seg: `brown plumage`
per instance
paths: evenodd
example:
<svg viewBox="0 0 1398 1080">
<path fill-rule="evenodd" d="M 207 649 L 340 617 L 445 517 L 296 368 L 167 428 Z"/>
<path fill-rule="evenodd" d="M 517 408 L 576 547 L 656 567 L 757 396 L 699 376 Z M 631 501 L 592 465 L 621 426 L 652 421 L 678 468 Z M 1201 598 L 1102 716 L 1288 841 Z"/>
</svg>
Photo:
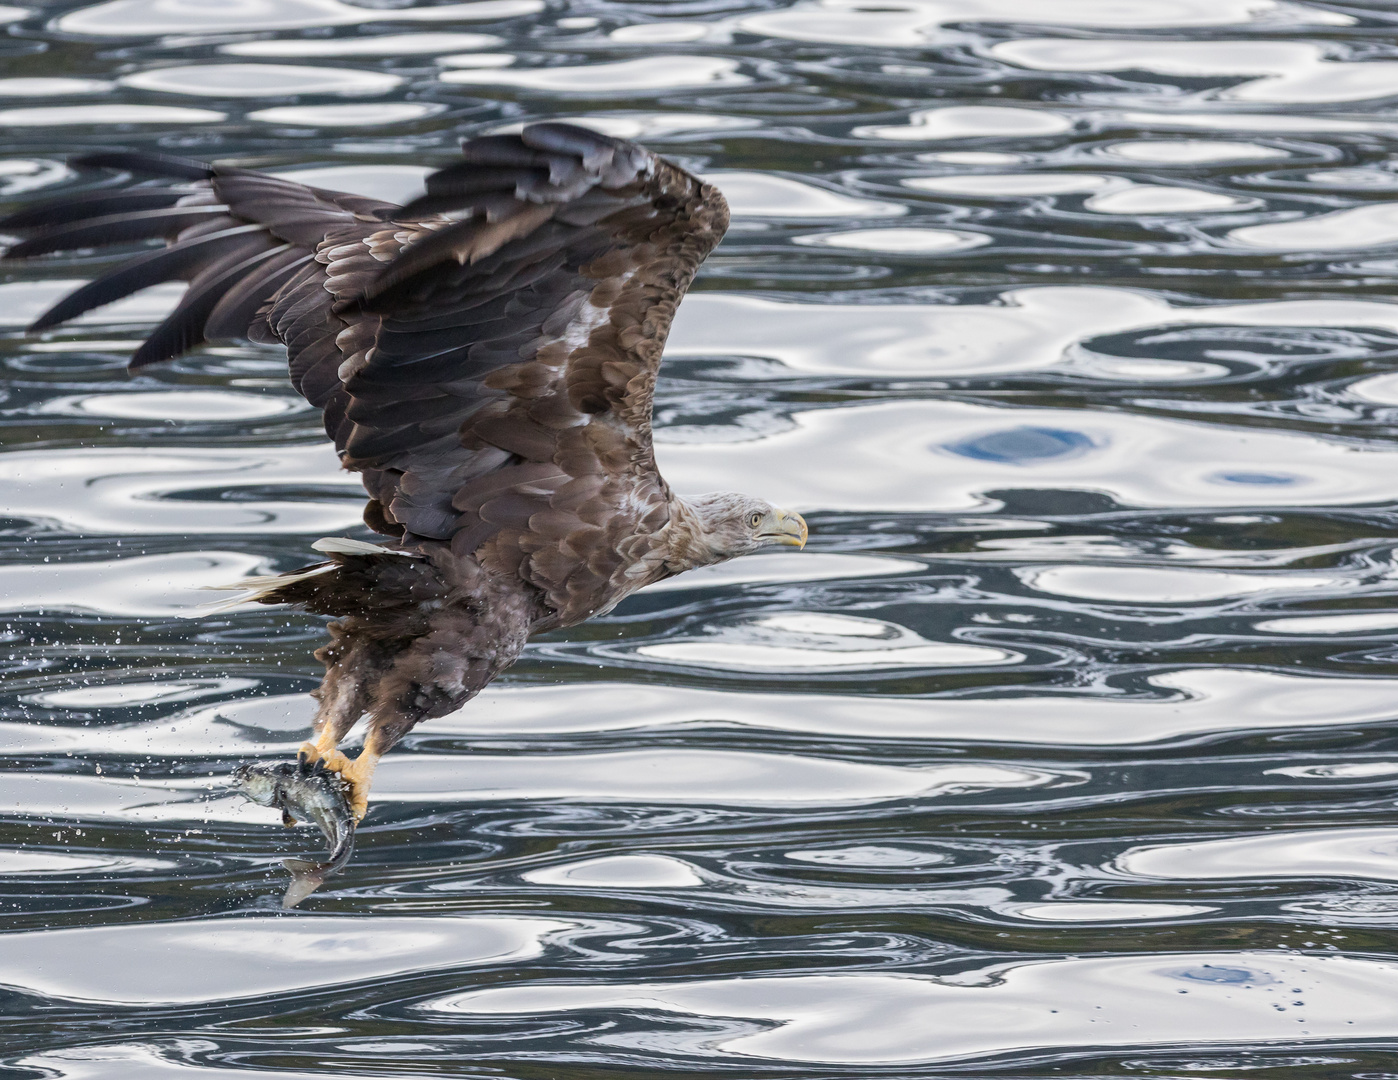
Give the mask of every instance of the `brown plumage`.
<svg viewBox="0 0 1398 1080">
<path fill-rule="evenodd" d="M 103 152 L 74 163 L 152 177 L 127 190 L 36 205 L 0 222 L 0 232 L 21 237 L 8 258 L 135 240 L 168 241 L 69 295 L 33 325 L 42 330 L 160 281 L 188 281 L 184 299 L 133 355 L 133 369 L 174 357 L 212 338 L 242 338 L 286 345 L 295 389 L 320 410 L 345 468 L 360 472 L 370 497 L 364 520 L 390 543 L 320 542 L 330 562 L 256 584 L 255 598 L 333 616 L 314 740 L 302 749 L 350 781 L 356 813 L 362 815 L 374 764 L 414 723 L 455 710 L 516 659 L 531 633 L 579 624 L 650 582 L 776 543 L 804 545 L 805 522 L 754 498 L 724 493 L 681 500 L 659 474 L 652 449 L 650 408 L 662 350 L 677 304 L 728 224 L 728 209 L 718 190 L 637 146 L 562 123 L 539 123 L 515 135 L 484 136 L 464 143 L 462 161 L 428 176 L 425 196 L 405 206 L 305 186 L 251 171 L 153 155 Z M 372 725 L 362 754 L 350 762 L 335 746 L 365 712 Z"/>
</svg>

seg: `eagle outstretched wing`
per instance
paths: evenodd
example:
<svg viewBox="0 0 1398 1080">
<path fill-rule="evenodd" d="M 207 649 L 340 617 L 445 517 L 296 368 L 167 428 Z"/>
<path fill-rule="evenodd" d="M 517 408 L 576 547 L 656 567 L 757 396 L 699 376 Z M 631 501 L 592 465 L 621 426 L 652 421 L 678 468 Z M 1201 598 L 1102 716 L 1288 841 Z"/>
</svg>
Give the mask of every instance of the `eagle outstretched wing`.
<svg viewBox="0 0 1398 1080">
<path fill-rule="evenodd" d="M 728 226 L 728 209 L 718 190 L 639 147 L 571 125 L 539 122 L 515 134 L 479 137 L 462 144 L 463 160 L 428 176 L 425 196 L 406 206 L 310 187 L 256 172 L 145 154 L 98 153 L 76 161 L 79 166 L 115 168 L 168 180 L 34 206 L 0 222 L 0 232 L 22 236 L 9 258 L 163 237 L 170 245 L 137 257 L 64 298 L 33 325 L 42 330 L 163 280 L 189 281 L 184 298 L 132 357 L 133 369 L 171 358 L 209 339 L 241 337 L 287 345 L 293 385 L 323 416 L 345 467 L 362 473 L 370 498 L 365 521 L 409 548 L 441 544 L 539 588 L 560 625 L 572 624 L 613 603 L 643 547 L 667 523 L 669 492 L 653 458 L 650 422 L 655 379 L 674 312 L 700 264 Z"/>
</svg>

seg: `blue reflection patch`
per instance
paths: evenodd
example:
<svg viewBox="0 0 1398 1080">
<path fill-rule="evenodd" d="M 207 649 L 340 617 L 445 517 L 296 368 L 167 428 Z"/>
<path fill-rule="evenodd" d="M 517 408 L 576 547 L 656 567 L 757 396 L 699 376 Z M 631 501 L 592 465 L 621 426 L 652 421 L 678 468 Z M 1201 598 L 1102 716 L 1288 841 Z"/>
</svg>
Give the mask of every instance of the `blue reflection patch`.
<svg viewBox="0 0 1398 1080">
<path fill-rule="evenodd" d="M 1277 981 L 1267 973 L 1254 971 L 1244 968 L 1219 966 L 1204 964 L 1197 967 L 1177 969 L 1167 973 L 1172 977 L 1182 979 L 1229 985 L 1252 984 L 1267 984 Z"/>
<path fill-rule="evenodd" d="M 1009 464 L 1021 464 L 1081 454 L 1097 447 L 1095 441 L 1083 433 L 1071 430 L 1024 426 L 990 433 L 944 446 L 951 452 L 964 457 Z"/>
<path fill-rule="evenodd" d="M 1229 472 L 1216 474 L 1215 479 L 1229 483 L 1255 485 L 1288 485 L 1296 482 L 1296 477 L 1282 474 L 1255 472 Z"/>
</svg>

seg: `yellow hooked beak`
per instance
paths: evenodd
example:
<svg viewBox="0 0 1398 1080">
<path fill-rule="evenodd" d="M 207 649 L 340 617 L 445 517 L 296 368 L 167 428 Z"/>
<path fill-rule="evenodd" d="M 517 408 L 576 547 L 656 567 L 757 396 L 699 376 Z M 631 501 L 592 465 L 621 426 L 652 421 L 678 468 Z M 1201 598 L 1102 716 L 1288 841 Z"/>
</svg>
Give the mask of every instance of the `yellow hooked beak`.
<svg viewBox="0 0 1398 1080">
<path fill-rule="evenodd" d="M 757 534 L 757 539 L 800 548 L 804 548 L 808 535 L 808 527 L 802 516 L 796 513 L 775 509 L 767 514 Z"/>
</svg>

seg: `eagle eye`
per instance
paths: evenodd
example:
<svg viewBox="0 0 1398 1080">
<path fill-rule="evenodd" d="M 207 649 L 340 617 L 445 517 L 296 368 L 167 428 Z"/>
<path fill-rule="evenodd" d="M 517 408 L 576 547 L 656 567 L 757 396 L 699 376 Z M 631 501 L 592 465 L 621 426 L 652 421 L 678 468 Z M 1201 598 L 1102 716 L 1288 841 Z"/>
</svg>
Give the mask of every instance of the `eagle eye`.
<svg viewBox="0 0 1398 1080">
<path fill-rule="evenodd" d="M 750 515 L 749 520 L 750 526 L 754 529 L 760 526 L 763 519 L 763 514 L 755 512 Z"/>
</svg>

